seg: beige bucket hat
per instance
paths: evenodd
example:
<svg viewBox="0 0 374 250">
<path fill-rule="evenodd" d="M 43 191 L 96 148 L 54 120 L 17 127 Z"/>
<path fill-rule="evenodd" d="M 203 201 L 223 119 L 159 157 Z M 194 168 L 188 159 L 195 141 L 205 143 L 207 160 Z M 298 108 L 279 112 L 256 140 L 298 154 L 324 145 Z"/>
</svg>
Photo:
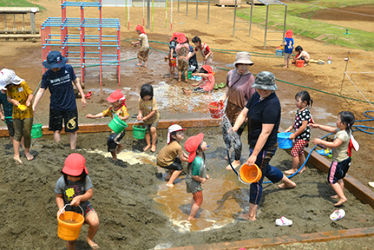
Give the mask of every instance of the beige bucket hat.
<svg viewBox="0 0 374 250">
<path fill-rule="evenodd" d="M 234 66 L 236 66 L 236 64 L 244 64 L 251 65 L 255 64 L 250 60 L 250 54 L 247 52 L 238 52 L 236 55 L 236 59 L 234 63 Z"/>
</svg>

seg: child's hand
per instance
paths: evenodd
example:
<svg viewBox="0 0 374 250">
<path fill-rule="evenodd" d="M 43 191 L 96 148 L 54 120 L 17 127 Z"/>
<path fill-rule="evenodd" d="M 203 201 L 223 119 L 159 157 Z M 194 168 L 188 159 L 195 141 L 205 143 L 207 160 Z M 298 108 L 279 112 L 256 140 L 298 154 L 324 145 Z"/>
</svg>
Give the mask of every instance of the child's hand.
<svg viewBox="0 0 374 250">
<path fill-rule="evenodd" d="M 140 121 L 144 118 L 143 117 L 140 113 L 137 117 L 137 120 Z"/>
<path fill-rule="evenodd" d="M 26 105 L 28 108 L 31 104 L 31 101 L 26 101 Z"/>
<path fill-rule="evenodd" d="M 201 181 L 202 185 L 205 181 L 206 183 L 207 178 L 202 178 Z"/>
<path fill-rule="evenodd" d="M 210 177 L 207 173 L 206 178 L 207 180 L 211 178 Z"/>
<path fill-rule="evenodd" d="M 319 124 L 313 123 L 309 123 L 309 126 L 313 128 L 319 128 Z"/>
<path fill-rule="evenodd" d="M 88 114 L 87 113 L 86 118 L 94 118 L 92 114 Z"/>
<path fill-rule="evenodd" d="M 74 197 L 72 201 L 70 203 L 71 206 L 78 206 L 80 204 L 81 198 L 80 196 L 75 196 L 77 197 Z"/>
<path fill-rule="evenodd" d="M 293 133 L 289 136 L 289 140 L 290 138 L 291 140 L 296 138 L 295 133 Z M 287 130 L 286 132 L 288 132 Z"/>
<path fill-rule="evenodd" d="M 1 113 L 0 118 L 3 122 L 5 120 L 5 116 L 2 114 Z"/>
</svg>

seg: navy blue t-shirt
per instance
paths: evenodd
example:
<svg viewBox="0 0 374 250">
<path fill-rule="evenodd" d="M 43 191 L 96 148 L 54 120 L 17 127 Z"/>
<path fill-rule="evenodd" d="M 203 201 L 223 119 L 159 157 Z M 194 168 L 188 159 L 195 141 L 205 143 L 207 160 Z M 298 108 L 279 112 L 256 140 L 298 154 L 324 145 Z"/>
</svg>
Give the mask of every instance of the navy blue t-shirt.
<svg viewBox="0 0 374 250">
<path fill-rule="evenodd" d="M 49 88 L 51 94 L 50 99 L 50 108 L 56 110 L 65 111 L 76 110 L 76 102 L 72 82 L 77 78 L 71 65 L 66 64 L 65 66 L 61 68 L 58 72 L 54 72 L 50 69 L 43 74 L 42 79 L 41 88 L 45 89 Z"/>
<path fill-rule="evenodd" d="M 177 56 L 175 49 L 176 49 L 177 42 L 174 40 L 172 40 L 169 44 L 169 56 L 170 54 L 171 49 L 173 49 L 173 58 L 176 58 Z"/>
<path fill-rule="evenodd" d="M 254 148 L 262 129 L 262 124 L 274 124 L 274 127 L 265 144 L 263 148 L 265 150 L 269 149 L 277 143 L 277 132 L 279 127 L 281 116 L 281 108 L 279 100 L 275 93 L 270 94 L 269 96 L 262 100 L 260 100 L 260 96 L 256 91 L 252 97 L 247 103 L 246 107 L 248 110 L 247 116 L 249 121 L 248 126 L 248 141 L 250 148 Z"/>
<path fill-rule="evenodd" d="M 285 38 L 286 45 L 284 47 L 284 53 L 292 54 L 293 50 L 294 41 L 293 38 Z"/>
</svg>

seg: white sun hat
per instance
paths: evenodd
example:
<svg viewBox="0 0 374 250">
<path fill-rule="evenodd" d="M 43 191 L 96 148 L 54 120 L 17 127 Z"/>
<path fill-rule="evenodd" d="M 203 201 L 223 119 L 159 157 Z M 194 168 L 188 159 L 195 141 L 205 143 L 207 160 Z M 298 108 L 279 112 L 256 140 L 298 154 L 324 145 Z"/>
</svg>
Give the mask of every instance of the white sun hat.
<svg viewBox="0 0 374 250">
<path fill-rule="evenodd" d="M 169 126 L 168 131 L 167 140 L 167 144 L 169 144 L 171 140 L 171 133 L 179 131 L 181 131 L 185 130 L 185 129 L 181 127 L 181 126 L 177 124 L 172 124 L 174 125 Z"/>
</svg>

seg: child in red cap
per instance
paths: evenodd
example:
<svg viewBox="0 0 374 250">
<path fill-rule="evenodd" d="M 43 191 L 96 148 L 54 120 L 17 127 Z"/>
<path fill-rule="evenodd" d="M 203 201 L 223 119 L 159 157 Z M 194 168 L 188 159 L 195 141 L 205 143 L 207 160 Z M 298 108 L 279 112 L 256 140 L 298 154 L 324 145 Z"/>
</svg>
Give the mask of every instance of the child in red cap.
<svg viewBox="0 0 374 250">
<path fill-rule="evenodd" d="M 72 211 L 80 213 L 82 208 L 85 222 L 89 225 L 87 239 L 86 237 L 87 242 L 92 249 L 96 249 L 100 247 L 93 241 L 93 239 L 99 227 L 99 217 L 88 200 L 92 198 L 93 192 L 93 186 L 91 180 L 88 175 L 88 172 L 85 165 L 86 160 L 81 154 L 73 153 L 66 158 L 64 166 L 61 172 L 63 174 L 58 180 L 55 187 L 56 198 L 56 202 L 59 210 L 56 216 L 58 216 L 65 211 Z M 75 241 L 67 241 L 67 250 L 75 249 Z"/>
<path fill-rule="evenodd" d="M 288 30 L 285 34 L 284 49 L 284 60 L 285 64 L 284 68 L 288 68 L 289 64 L 289 60 L 291 59 L 292 54 L 294 45 L 293 34 L 292 30 Z"/>
<path fill-rule="evenodd" d="M 107 99 L 111 106 L 100 113 L 94 115 L 92 114 L 86 114 L 86 118 L 96 119 L 97 118 L 109 117 L 113 118 L 114 115 L 116 115 L 122 120 L 126 120 L 129 116 L 125 102 L 126 99 L 120 89 L 115 90 Z M 117 160 L 117 154 L 121 151 L 123 146 L 120 141 L 124 136 L 126 131 L 125 129 L 118 134 L 112 131 L 107 141 L 108 148 L 108 152 L 110 152 L 114 160 Z"/>
<path fill-rule="evenodd" d="M 147 36 L 144 30 L 144 27 L 140 25 L 137 25 L 135 30 L 139 35 L 139 40 L 131 43 L 135 46 L 140 45 L 140 48 L 137 55 L 138 61 L 137 67 L 138 66 L 146 67 L 146 63 L 148 59 L 149 49 L 148 37 Z"/>
<path fill-rule="evenodd" d="M 181 81 L 182 77 L 182 73 L 184 73 L 185 79 L 185 81 L 187 77 L 188 65 L 188 61 L 189 45 L 188 45 L 186 36 L 183 34 L 178 37 L 177 40 L 178 45 L 176 47 L 177 58 L 178 64 L 178 81 Z"/>
<path fill-rule="evenodd" d="M 199 72 L 200 73 L 194 73 L 191 75 L 196 76 L 201 76 L 202 80 L 197 84 L 193 84 L 192 86 L 199 86 L 193 90 L 196 92 L 208 92 L 212 91 L 215 83 L 215 79 L 213 70 L 211 66 L 209 65 L 203 65 Z"/>
<path fill-rule="evenodd" d="M 189 214 L 188 220 L 193 220 L 195 217 L 203 201 L 202 188 L 201 184 L 205 182 L 209 177 L 206 172 L 205 161 L 205 156 L 204 151 L 208 149 L 207 143 L 203 140 L 205 134 L 201 133 L 188 139 L 185 143 L 185 150 L 190 153 L 188 159 L 188 169 L 186 178 L 186 182 L 187 192 L 193 194 L 193 200 L 194 202 L 191 206 L 190 216 Z"/>
<path fill-rule="evenodd" d="M 176 53 L 177 39 L 180 34 L 180 33 L 175 32 L 172 37 L 169 43 L 169 54 L 167 58 L 169 63 L 169 68 L 170 78 L 173 79 L 176 66 L 176 59 L 177 55 Z"/>
</svg>

